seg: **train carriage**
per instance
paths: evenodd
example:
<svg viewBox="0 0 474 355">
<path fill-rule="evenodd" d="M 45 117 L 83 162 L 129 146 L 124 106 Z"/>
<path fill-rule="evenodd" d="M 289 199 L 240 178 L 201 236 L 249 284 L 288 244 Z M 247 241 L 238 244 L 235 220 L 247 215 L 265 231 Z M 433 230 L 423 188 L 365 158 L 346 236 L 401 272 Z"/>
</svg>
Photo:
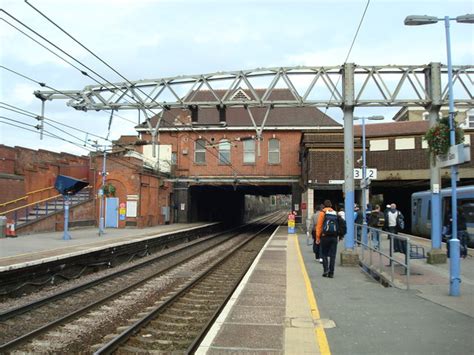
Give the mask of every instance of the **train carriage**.
<svg viewBox="0 0 474 355">
<path fill-rule="evenodd" d="M 412 218 L 411 233 L 414 235 L 418 235 L 429 238 L 431 237 L 431 190 L 413 193 L 411 199 L 411 214 Z M 474 186 L 465 186 L 456 188 L 457 202 L 457 206 L 462 209 L 467 223 L 467 228 L 469 236 L 468 246 L 473 247 L 474 245 Z M 441 189 L 441 215 L 443 225 L 446 224 L 451 213 L 451 188 Z"/>
</svg>

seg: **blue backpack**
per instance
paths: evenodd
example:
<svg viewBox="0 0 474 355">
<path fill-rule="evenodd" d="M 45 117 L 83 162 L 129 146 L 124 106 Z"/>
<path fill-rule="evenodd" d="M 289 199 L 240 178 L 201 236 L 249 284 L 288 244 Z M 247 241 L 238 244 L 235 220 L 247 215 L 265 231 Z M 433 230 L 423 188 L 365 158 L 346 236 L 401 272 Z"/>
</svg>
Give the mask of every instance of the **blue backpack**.
<svg viewBox="0 0 474 355">
<path fill-rule="evenodd" d="M 323 219 L 322 234 L 324 236 L 337 236 L 338 234 L 338 218 L 337 213 L 333 210 L 329 210 L 325 212 L 324 221 Z"/>
</svg>

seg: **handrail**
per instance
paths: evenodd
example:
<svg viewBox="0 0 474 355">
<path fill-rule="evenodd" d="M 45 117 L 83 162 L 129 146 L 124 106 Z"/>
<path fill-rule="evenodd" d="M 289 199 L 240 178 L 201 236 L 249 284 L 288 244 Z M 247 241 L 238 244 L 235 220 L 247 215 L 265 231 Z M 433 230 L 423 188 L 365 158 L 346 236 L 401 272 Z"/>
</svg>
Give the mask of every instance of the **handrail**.
<svg viewBox="0 0 474 355">
<path fill-rule="evenodd" d="M 28 198 L 28 196 L 23 196 L 23 197 L 15 199 L 15 200 L 8 201 L 0 204 L 0 207 L 4 207 L 10 204 L 13 204 L 17 202 Z"/>
<path fill-rule="evenodd" d="M 14 200 L 9 201 L 2 203 L 0 203 L 0 207 L 4 207 L 8 205 L 13 204 L 19 201 L 26 199 L 28 199 L 29 195 L 31 195 L 35 193 L 41 192 L 53 189 L 55 187 L 53 186 L 45 188 L 37 190 L 36 190 L 26 193 L 26 195 L 22 197 L 18 198 Z"/>
<path fill-rule="evenodd" d="M 1 212 L 1 214 L 6 214 L 12 212 L 14 212 L 21 209 L 35 205 L 36 205 L 39 203 L 40 203 L 54 199 L 63 195 L 59 194 L 42 200 L 36 201 L 32 203 L 15 208 L 4 212 Z"/>
<path fill-rule="evenodd" d="M 0 208 L 6 206 L 10 204 L 13 204 L 19 201 L 26 199 L 28 199 L 29 195 L 33 194 L 37 192 L 40 192 L 53 189 L 55 187 L 50 187 L 42 189 L 33 191 L 32 191 L 28 193 L 24 196 L 20 198 L 2 203 L 0 204 Z M 0 212 L 3 214 L 14 211 L 21 208 L 28 207 L 34 204 L 46 201 L 47 200 L 41 200 L 30 203 L 31 204 L 21 206 L 15 209 L 10 210 L 5 212 Z M 85 189 L 89 189 L 93 187 L 90 185 L 83 188 Z M 53 198 L 58 196 L 60 195 L 56 195 L 51 198 Z"/>
<path fill-rule="evenodd" d="M 32 191 L 27 193 L 26 195 L 30 195 L 35 193 L 44 191 L 53 189 L 54 187 L 55 186 L 51 186 L 46 188 L 45 188 Z"/>
</svg>

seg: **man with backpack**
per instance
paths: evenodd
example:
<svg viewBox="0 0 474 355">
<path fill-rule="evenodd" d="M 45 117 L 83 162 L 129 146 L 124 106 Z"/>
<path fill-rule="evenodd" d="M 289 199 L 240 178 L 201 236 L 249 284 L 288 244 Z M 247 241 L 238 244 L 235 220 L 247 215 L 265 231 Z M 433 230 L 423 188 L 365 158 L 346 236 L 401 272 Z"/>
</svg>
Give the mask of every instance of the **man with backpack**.
<svg viewBox="0 0 474 355">
<path fill-rule="evenodd" d="M 332 208 L 332 204 L 330 200 L 325 200 L 323 209 L 319 214 L 316 230 L 316 243 L 320 245 L 324 272 L 322 276 L 325 277 L 333 278 L 336 258 L 338 238 L 342 238 L 345 233 L 344 226 L 344 222 Z"/>
</svg>

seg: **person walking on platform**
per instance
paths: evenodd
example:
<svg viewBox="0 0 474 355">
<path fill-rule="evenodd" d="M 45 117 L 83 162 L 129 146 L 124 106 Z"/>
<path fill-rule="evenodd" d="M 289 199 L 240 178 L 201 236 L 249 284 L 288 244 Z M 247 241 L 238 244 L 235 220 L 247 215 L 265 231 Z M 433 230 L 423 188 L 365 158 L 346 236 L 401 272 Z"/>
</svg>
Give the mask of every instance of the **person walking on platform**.
<svg viewBox="0 0 474 355">
<path fill-rule="evenodd" d="M 354 222 L 357 224 L 362 225 L 363 223 L 363 213 L 359 206 L 360 205 L 355 204 L 354 209 Z M 362 227 L 358 226 L 356 226 L 356 238 L 359 243 L 361 240 L 362 231 Z"/>
<path fill-rule="evenodd" d="M 320 253 L 320 244 L 316 244 L 316 227 L 319 215 L 321 211 L 324 207 L 322 204 L 317 206 L 315 211 L 311 218 L 311 221 L 309 229 L 313 239 L 313 251 L 315 255 L 316 260 L 322 263 L 322 259 Z"/>
<path fill-rule="evenodd" d="M 385 210 L 385 229 L 390 233 L 394 234 L 398 234 L 398 230 L 399 231 L 404 229 L 404 217 L 402 213 L 397 209 L 395 203 L 391 203 L 390 208 Z M 406 249 L 407 245 L 406 241 L 398 238 L 394 236 L 393 244 L 394 252 L 398 252 L 406 254 L 407 253 Z"/>
<path fill-rule="evenodd" d="M 383 223 L 384 217 L 383 213 L 381 211 L 380 205 L 376 204 L 371 212 L 368 218 L 368 226 L 373 228 L 375 229 L 371 229 L 371 233 L 373 246 L 376 250 L 380 248 L 380 233 L 378 229 L 383 227 Z"/>
<path fill-rule="evenodd" d="M 341 218 L 338 217 L 336 212 L 332 208 L 332 204 L 330 200 L 325 200 L 323 209 L 319 214 L 316 229 L 316 243 L 321 245 L 321 254 L 323 261 L 323 266 L 324 272 L 322 276 L 325 277 L 333 278 L 336 258 L 338 238 L 343 236 L 345 232 L 342 226 L 344 222 Z"/>
</svg>

